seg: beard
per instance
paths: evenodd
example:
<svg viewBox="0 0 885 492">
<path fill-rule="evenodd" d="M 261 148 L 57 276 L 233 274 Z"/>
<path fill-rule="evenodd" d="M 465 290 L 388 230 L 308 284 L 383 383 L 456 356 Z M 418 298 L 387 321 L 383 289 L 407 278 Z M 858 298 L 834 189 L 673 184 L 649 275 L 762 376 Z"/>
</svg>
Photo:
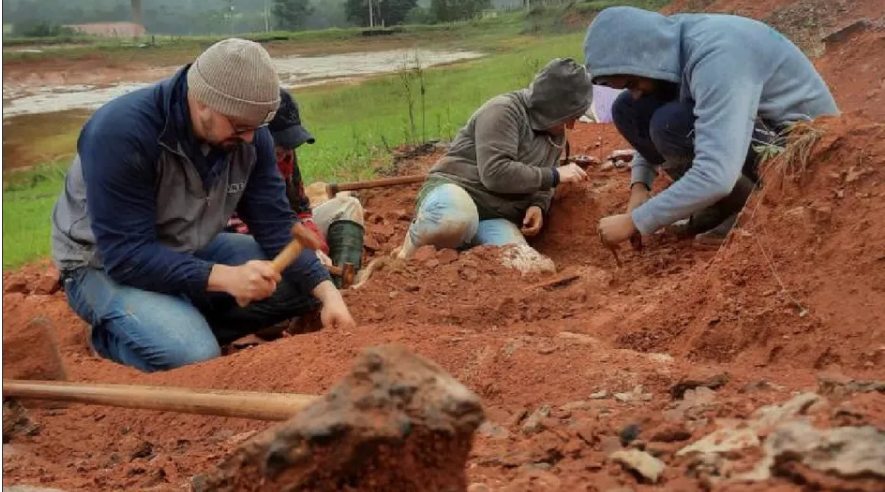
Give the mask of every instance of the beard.
<svg viewBox="0 0 885 492">
<path fill-rule="evenodd" d="M 237 148 L 240 144 L 244 143 L 244 140 L 238 137 L 230 137 L 212 145 L 214 145 L 220 148 L 226 152 L 230 152 Z"/>
<path fill-rule="evenodd" d="M 226 152 L 230 152 L 245 141 L 240 136 L 234 135 L 222 138 L 218 135 L 218 125 L 215 124 L 215 120 L 209 115 L 204 115 L 200 119 L 206 141 L 210 145 L 221 149 Z"/>
</svg>

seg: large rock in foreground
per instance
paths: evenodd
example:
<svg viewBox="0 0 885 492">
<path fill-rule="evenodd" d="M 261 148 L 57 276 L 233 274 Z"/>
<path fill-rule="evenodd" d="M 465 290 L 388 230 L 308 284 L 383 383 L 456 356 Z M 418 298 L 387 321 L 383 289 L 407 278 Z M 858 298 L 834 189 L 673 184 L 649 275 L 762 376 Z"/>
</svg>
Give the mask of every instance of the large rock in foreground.
<svg viewBox="0 0 885 492">
<path fill-rule="evenodd" d="M 360 355 L 350 373 L 326 395 L 292 419 L 253 438 L 232 454 L 213 473 L 193 478 L 193 489 L 198 492 L 245 491 L 355 491 L 372 492 L 405 491 L 454 492 L 466 490 L 465 464 L 472 445 L 474 432 L 485 419 L 479 398 L 437 365 L 396 345 L 368 349 Z"/>
</svg>

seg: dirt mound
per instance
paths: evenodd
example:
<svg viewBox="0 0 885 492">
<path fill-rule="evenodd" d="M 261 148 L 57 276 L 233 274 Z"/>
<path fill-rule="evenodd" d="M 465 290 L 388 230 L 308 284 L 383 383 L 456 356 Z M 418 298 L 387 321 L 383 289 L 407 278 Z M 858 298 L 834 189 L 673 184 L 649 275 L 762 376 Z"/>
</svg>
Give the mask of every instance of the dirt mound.
<svg viewBox="0 0 885 492">
<path fill-rule="evenodd" d="M 724 361 L 743 359 L 744 364 L 758 365 L 775 364 L 785 359 L 802 366 L 820 368 L 834 364 L 860 371 L 880 367 L 885 348 L 880 346 L 885 336 L 885 228 L 878 219 L 885 210 L 885 126 L 848 116 L 842 120 L 822 120 L 819 124 L 823 134 L 810 159 L 808 172 L 799 181 L 785 180 L 779 186 L 777 160 L 766 170 L 767 184 L 748 206 L 729 244 L 719 251 L 707 269 L 679 287 L 679 294 L 671 306 L 664 306 L 646 327 L 619 336 L 620 346 L 644 350 L 666 351 L 695 359 Z"/>
<path fill-rule="evenodd" d="M 850 33 L 844 36 L 836 36 L 828 45 L 826 55 L 817 62 L 817 66 L 832 90 L 842 111 L 853 112 L 880 121 L 885 117 L 885 106 L 881 102 L 885 96 L 885 31 L 871 23 L 864 22 L 859 25 L 853 23 Z"/>
</svg>

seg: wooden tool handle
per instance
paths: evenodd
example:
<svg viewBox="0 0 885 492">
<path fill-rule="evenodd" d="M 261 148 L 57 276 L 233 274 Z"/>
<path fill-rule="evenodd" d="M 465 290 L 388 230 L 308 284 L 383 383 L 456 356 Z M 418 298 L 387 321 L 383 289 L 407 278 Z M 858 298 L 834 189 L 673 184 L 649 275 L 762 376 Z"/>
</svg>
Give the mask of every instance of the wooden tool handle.
<svg viewBox="0 0 885 492">
<path fill-rule="evenodd" d="M 215 390 L 199 390 L 183 388 L 147 386 L 11 380 L 3 379 L 3 397 L 61 401 L 129 408 L 275 421 L 288 420 L 319 397 L 312 395 Z"/>
<path fill-rule="evenodd" d="M 428 175 L 410 175 L 390 178 L 386 178 L 346 183 L 331 183 L 327 185 L 327 193 L 330 198 L 341 191 L 354 191 L 363 189 L 419 183 L 425 181 Z"/>
<path fill-rule="evenodd" d="M 294 238 L 272 261 L 272 267 L 276 271 L 281 274 L 285 268 L 299 257 L 303 249 L 302 245 L 298 238 Z M 237 302 L 240 307 L 247 307 L 250 303 L 250 301 L 242 299 L 237 299 Z"/>
<path fill-rule="evenodd" d="M 287 267 L 299 257 L 303 249 L 301 242 L 296 238 L 291 241 L 272 261 L 272 265 L 275 270 L 276 271 L 281 274 Z"/>
</svg>

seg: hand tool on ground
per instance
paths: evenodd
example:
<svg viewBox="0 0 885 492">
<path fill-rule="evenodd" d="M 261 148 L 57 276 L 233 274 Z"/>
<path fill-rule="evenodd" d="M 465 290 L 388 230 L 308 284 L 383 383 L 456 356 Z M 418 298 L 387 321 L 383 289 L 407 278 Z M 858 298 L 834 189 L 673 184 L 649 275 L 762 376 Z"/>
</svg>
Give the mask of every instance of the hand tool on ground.
<svg viewBox="0 0 885 492">
<path fill-rule="evenodd" d="M 333 275 L 340 276 L 342 279 L 342 288 L 349 288 L 353 283 L 355 275 L 355 267 L 353 263 L 346 263 L 342 266 L 328 265 L 326 266 L 327 270 Z"/>
<path fill-rule="evenodd" d="M 3 397 L 60 401 L 139 409 L 277 421 L 288 420 L 319 397 L 313 395 L 220 390 L 208 390 L 155 386 L 37 381 L 3 379 L 2 386 Z"/>
<path fill-rule="evenodd" d="M 599 238 L 603 245 L 611 251 L 616 261 L 617 266 L 620 268 L 622 264 L 618 254 L 616 245 L 611 245 L 605 241 L 601 231 L 598 231 Z"/>
<path fill-rule="evenodd" d="M 294 225 L 291 231 L 293 240 L 272 260 L 272 267 L 276 272 L 281 274 L 290 264 L 298 258 L 304 248 L 316 250 L 321 247 L 319 240 L 314 233 L 303 224 L 299 223 Z M 241 299 L 237 299 L 238 304 L 242 307 L 247 307 L 251 301 Z"/>
<path fill-rule="evenodd" d="M 634 250 L 638 252 L 641 252 L 643 248 L 642 238 L 641 233 L 637 232 L 631 236 L 629 241 Z"/>
<path fill-rule="evenodd" d="M 576 155 L 569 158 L 568 162 L 575 163 L 580 167 L 584 169 L 588 168 L 592 165 L 599 165 L 600 161 L 596 158 L 592 156 L 588 155 Z"/>
<path fill-rule="evenodd" d="M 556 278 L 529 286 L 524 290 L 529 291 L 561 287 L 569 285 L 580 278 L 581 276 L 577 274 L 569 274 L 567 275 L 563 275 Z"/>
<path fill-rule="evenodd" d="M 381 187 L 405 185 L 423 182 L 428 176 L 424 174 L 419 175 L 412 175 L 361 181 L 346 183 L 328 183 L 326 189 L 328 197 L 334 197 L 338 192 L 345 191 L 353 191 Z"/>
</svg>

